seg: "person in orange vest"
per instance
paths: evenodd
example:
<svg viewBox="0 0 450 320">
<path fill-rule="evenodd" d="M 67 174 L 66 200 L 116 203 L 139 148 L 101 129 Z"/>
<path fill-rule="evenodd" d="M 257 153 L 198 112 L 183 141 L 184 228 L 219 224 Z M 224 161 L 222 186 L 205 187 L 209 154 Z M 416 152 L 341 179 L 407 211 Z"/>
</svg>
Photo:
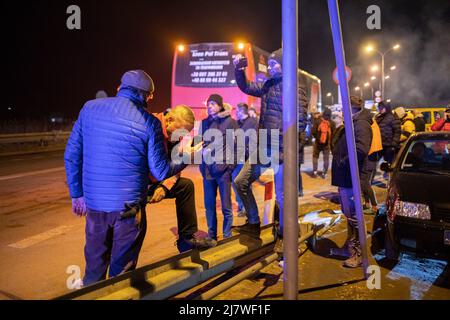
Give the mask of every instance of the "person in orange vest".
<svg viewBox="0 0 450 320">
<path fill-rule="evenodd" d="M 326 107 L 323 112 L 321 117 L 315 122 L 312 130 L 312 134 L 315 139 L 313 150 L 313 177 L 318 177 L 318 162 L 320 153 L 323 153 L 323 170 L 321 175 L 324 180 L 328 171 L 329 165 L 329 158 L 331 150 L 330 147 L 331 140 L 336 127 L 334 121 L 331 120 L 332 111 Z"/>
</svg>

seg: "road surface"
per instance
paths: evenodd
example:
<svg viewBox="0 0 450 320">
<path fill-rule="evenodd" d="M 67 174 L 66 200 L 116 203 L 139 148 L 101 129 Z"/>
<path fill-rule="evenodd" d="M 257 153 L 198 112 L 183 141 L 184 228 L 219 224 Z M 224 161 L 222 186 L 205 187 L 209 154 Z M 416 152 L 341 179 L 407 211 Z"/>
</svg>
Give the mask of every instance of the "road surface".
<svg viewBox="0 0 450 320">
<path fill-rule="evenodd" d="M 62 152 L 0 158 L 0 245 L 0 299 L 50 299 L 70 291 L 65 283 L 71 274 L 67 273 L 69 267 L 78 266 L 83 273 L 84 267 L 84 219 L 76 217 L 71 213 L 71 203 L 66 185 Z M 309 299 L 450 299 L 449 268 L 445 262 L 407 256 L 396 266 L 387 266 L 380 257 L 371 260 L 373 264 L 381 266 L 382 290 L 368 290 L 360 269 L 344 269 L 341 265 L 342 261 L 331 259 L 327 254 L 330 247 L 343 244 L 345 234 L 345 222 L 332 230 L 320 244 L 318 252 L 307 251 L 300 259 L 300 298 Z M 142 266 L 176 254 L 176 220 L 174 200 L 165 200 L 160 203 L 148 206 L 148 229 L 138 265 Z M 220 295 L 217 299 L 282 299 L 282 269 L 275 262 L 262 271 L 258 277 L 243 282 Z M 338 205 L 331 201 L 336 195 L 336 189 L 330 186 L 330 179 L 313 179 L 307 174 L 311 169 L 311 148 L 306 148 L 306 164 L 302 167 L 306 197 L 299 199 L 301 213 L 327 208 L 337 209 Z M 201 178 L 197 167 L 189 167 L 182 175 L 195 180 L 196 202 L 200 234 L 203 235 L 207 232 Z M 264 189 L 263 184 L 256 184 L 254 188 L 258 204 L 262 209 Z M 376 187 L 381 201 L 386 189 Z M 244 218 L 235 218 L 235 225 L 244 223 Z M 372 217 L 366 215 L 369 231 Z"/>
</svg>

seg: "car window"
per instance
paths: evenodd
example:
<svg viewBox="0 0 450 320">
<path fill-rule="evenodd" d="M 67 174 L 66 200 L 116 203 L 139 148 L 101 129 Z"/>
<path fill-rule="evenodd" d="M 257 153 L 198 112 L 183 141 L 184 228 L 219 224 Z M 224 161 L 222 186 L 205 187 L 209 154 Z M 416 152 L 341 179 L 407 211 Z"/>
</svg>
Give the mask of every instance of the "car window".
<svg viewBox="0 0 450 320">
<path fill-rule="evenodd" d="M 443 173 L 447 174 L 450 173 L 450 139 L 444 139 L 440 140 L 421 140 L 415 141 L 410 145 L 406 154 L 405 154 L 401 168 L 402 171 L 428 171 L 432 173 Z"/>
</svg>

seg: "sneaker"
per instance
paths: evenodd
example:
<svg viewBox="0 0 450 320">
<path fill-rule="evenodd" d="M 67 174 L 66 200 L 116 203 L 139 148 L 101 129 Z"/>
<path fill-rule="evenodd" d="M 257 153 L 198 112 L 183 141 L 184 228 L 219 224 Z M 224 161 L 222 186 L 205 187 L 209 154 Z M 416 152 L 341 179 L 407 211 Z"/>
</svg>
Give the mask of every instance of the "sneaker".
<svg viewBox="0 0 450 320">
<path fill-rule="evenodd" d="M 197 250 L 207 249 L 213 247 L 217 246 L 217 241 L 208 237 L 206 238 L 201 239 L 194 237 L 190 238 L 182 238 L 178 240 L 177 240 L 176 244 L 178 249 L 180 253 L 185 252 L 192 249 Z"/>
<path fill-rule="evenodd" d="M 313 171 L 312 176 L 313 178 L 317 178 L 318 176 L 318 172 L 317 171 Z"/>
<path fill-rule="evenodd" d="M 246 217 L 247 215 L 246 211 L 244 210 L 246 209 L 241 209 L 243 210 L 240 210 L 237 212 L 237 216 L 240 217 Z"/>
<path fill-rule="evenodd" d="M 298 197 L 304 197 L 304 195 L 303 191 L 299 191 L 298 193 Z"/>
<path fill-rule="evenodd" d="M 252 237 L 259 238 L 260 238 L 260 223 L 253 224 L 247 223 L 243 225 L 235 228 L 236 231 L 242 234 L 246 234 Z"/>
<path fill-rule="evenodd" d="M 328 178 L 327 177 L 327 174 L 326 173 L 322 173 L 321 177 L 324 179 Z"/>
</svg>

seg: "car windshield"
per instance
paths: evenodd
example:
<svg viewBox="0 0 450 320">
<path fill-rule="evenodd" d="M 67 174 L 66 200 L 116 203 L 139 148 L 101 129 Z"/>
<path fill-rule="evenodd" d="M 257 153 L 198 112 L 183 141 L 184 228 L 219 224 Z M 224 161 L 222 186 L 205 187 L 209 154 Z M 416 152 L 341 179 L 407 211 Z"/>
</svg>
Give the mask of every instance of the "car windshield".
<svg viewBox="0 0 450 320">
<path fill-rule="evenodd" d="M 401 168 L 402 171 L 424 172 L 434 174 L 450 174 L 450 139 L 444 139 L 438 140 L 418 140 L 411 143 L 405 156 Z"/>
</svg>

